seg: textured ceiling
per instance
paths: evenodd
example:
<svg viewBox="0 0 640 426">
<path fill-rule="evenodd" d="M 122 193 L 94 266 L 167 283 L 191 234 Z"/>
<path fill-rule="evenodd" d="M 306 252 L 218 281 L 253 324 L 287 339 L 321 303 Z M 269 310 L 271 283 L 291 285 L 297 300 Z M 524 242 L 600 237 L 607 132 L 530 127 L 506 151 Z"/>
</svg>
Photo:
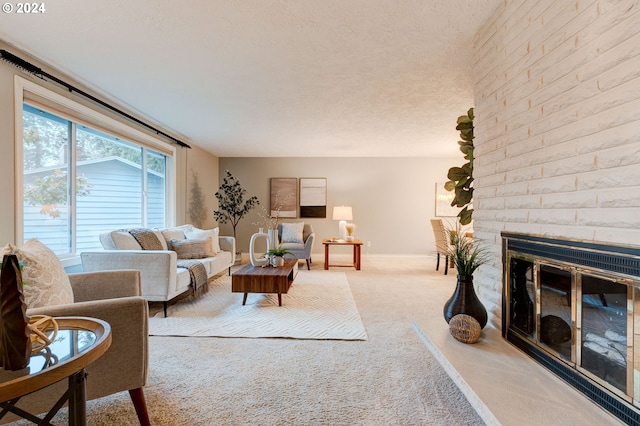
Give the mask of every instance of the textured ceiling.
<svg viewBox="0 0 640 426">
<path fill-rule="evenodd" d="M 314 156 L 331 157 L 374 156 L 458 156 L 455 119 L 473 105 L 471 44 L 476 31 L 491 15 L 503 0 L 217 0 L 172 1 L 168 0 L 60 0 L 45 2 L 46 12 L 36 15 L 0 14 L 0 38 L 49 64 L 118 103 L 157 123 L 188 143 L 199 146 L 219 156 Z"/>
</svg>

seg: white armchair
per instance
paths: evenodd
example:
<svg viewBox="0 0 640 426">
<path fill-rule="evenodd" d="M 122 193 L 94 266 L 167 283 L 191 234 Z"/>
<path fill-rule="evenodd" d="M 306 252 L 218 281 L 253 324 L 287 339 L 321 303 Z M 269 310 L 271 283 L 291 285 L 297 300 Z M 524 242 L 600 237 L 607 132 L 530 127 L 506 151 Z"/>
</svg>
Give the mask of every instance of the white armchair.
<svg viewBox="0 0 640 426">
<path fill-rule="evenodd" d="M 311 254 L 315 237 L 315 234 L 311 225 L 305 222 L 303 229 L 303 244 L 297 243 L 289 243 L 285 242 L 280 245 L 285 248 L 286 248 L 294 254 L 298 259 L 307 261 L 306 262 L 308 270 L 310 270 L 310 264 L 312 263 Z M 282 235 L 282 223 L 277 226 L 279 236 Z"/>
</svg>

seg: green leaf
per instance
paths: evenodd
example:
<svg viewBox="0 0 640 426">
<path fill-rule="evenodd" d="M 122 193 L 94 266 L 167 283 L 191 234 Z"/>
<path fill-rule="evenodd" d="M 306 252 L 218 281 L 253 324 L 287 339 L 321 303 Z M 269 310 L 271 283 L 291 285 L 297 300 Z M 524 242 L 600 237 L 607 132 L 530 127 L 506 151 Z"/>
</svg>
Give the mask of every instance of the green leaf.
<svg viewBox="0 0 640 426">
<path fill-rule="evenodd" d="M 453 191 L 455 188 L 456 184 L 455 182 L 450 180 L 451 181 L 447 181 L 444 185 L 445 190 L 449 191 Z"/>
<path fill-rule="evenodd" d="M 468 176 L 468 173 L 461 168 L 459 167 L 451 167 L 447 175 L 448 178 L 453 181 L 457 181 Z"/>
<path fill-rule="evenodd" d="M 456 191 L 456 198 L 461 207 L 471 202 L 472 198 L 472 193 L 469 191 L 460 188 L 460 191 Z"/>
<path fill-rule="evenodd" d="M 469 209 L 466 207 L 458 213 L 459 220 L 461 225 L 467 225 L 472 222 L 472 217 L 473 209 Z"/>
<path fill-rule="evenodd" d="M 474 109 L 473 107 L 468 110 L 467 115 L 473 122 L 474 119 Z"/>
</svg>

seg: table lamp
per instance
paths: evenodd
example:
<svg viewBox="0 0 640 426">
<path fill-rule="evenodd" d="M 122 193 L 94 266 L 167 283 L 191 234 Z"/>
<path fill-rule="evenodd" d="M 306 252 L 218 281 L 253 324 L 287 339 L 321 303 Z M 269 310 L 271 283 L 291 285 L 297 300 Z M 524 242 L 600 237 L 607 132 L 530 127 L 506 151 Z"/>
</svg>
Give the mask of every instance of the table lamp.
<svg viewBox="0 0 640 426">
<path fill-rule="evenodd" d="M 352 207 L 348 206 L 333 206 L 333 220 L 339 220 L 339 238 L 344 240 L 346 237 L 346 221 L 353 219 L 352 211 Z"/>
</svg>

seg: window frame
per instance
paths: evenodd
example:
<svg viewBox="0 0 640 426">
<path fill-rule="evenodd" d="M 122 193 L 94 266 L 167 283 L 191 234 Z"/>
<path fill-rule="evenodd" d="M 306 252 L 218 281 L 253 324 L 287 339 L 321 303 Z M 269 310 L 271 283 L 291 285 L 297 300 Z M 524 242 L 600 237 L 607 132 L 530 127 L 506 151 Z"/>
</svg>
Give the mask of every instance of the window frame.
<svg viewBox="0 0 640 426">
<path fill-rule="evenodd" d="M 176 215 L 176 169 L 177 165 L 176 152 L 176 147 L 121 121 L 115 119 L 99 111 L 50 90 L 22 77 L 15 75 L 14 80 L 14 97 L 15 161 L 14 165 L 15 175 L 15 241 L 22 243 L 24 236 L 24 191 L 23 164 L 24 160 L 23 149 L 23 103 L 34 105 L 29 100 L 29 93 L 44 99 L 54 105 L 58 105 L 70 114 L 63 114 L 63 118 L 91 127 L 95 126 L 100 131 L 109 130 L 133 143 L 160 153 L 166 156 L 165 226 L 169 226 L 174 223 Z M 65 267 L 81 264 L 79 253 L 72 253 L 68 256 L 59 256 Z M 75 213 L 71 217 L 72 235 L 75 239 Z M 73 166 L 75 175 L 75 157 L 70 157 L 69 166 Z M 48 111 L 57 116 L 59 111 Z M 77 117 L 73 116 L 73 112 L 78 113 Z M 146 154 L 142 158 L 146 163 Z M 71 245 L 75 247 L 75 240 Z"/>
</svg>

